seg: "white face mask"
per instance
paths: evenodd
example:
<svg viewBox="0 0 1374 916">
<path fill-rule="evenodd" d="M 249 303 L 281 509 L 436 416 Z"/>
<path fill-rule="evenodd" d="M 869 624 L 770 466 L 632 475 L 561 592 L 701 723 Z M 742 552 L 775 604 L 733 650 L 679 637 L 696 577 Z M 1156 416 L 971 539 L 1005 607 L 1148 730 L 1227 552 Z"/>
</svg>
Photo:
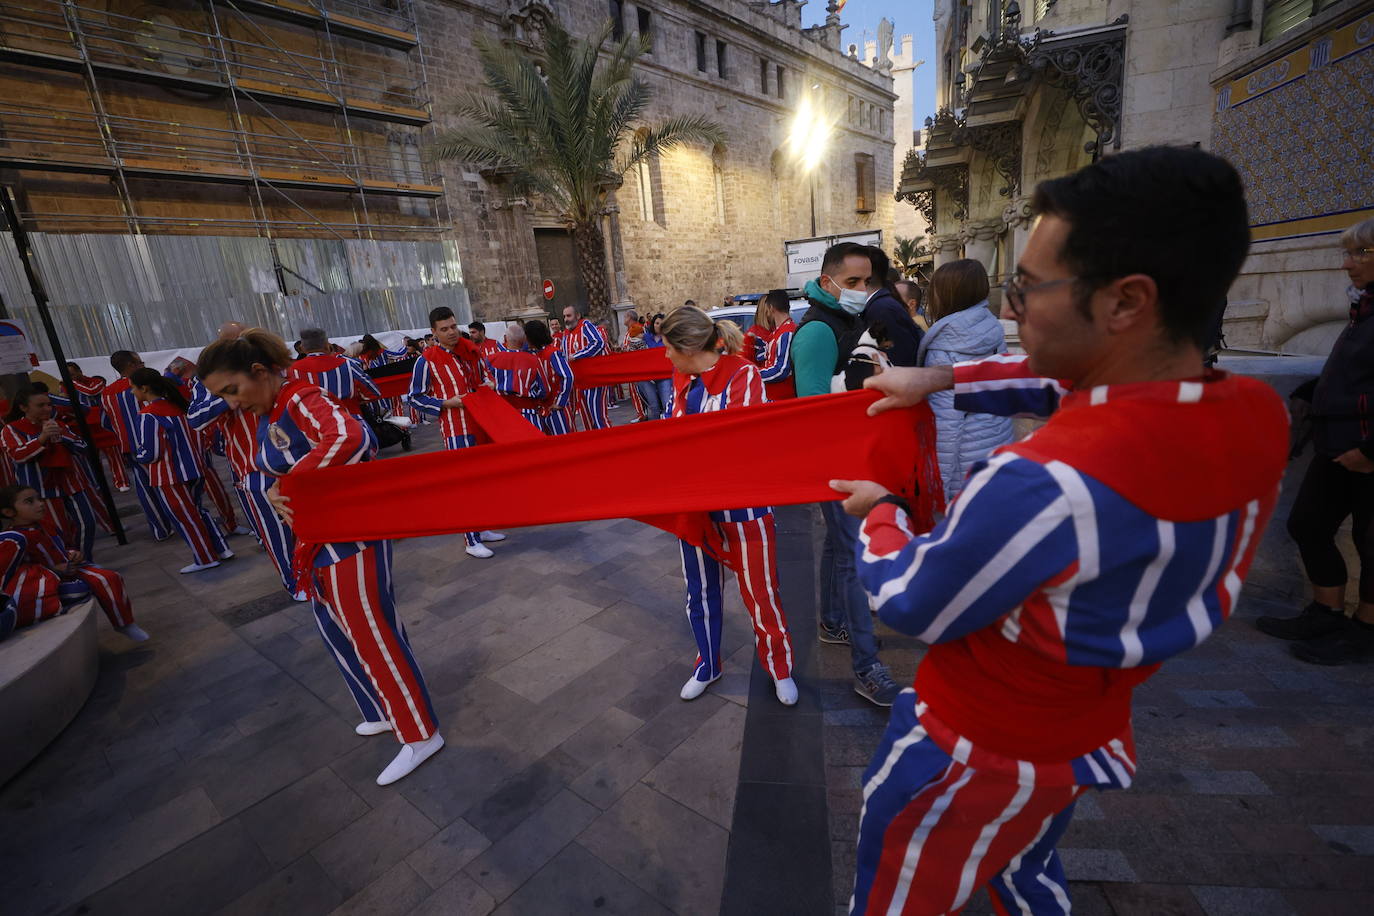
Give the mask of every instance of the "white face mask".
<svg viewBox="0 0 1374 916">
<path fill-rule="evenodd" d="M 841 308 L 850 315 L 858 315 L 865 309 L 869 296 L 865 290 L 857 289 L 841 289 L 838 299 Z"/>
</svg>

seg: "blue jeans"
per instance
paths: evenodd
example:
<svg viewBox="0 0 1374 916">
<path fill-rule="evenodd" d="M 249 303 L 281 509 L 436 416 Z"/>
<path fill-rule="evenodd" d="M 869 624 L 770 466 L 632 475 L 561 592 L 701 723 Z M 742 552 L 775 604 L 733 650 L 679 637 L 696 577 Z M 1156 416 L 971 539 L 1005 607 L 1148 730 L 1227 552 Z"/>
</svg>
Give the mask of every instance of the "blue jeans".
<svg viewBox="0 0 1374 916">
<path fill-rule="evenodd" d="M 660 401 L 657 383 L 652 381 L 643 381 L 635 383 L 635 387 L 644 406 L 645 419 L 658 419 L 663 417 L 664 404 Z"/>
<path fill-rule="evenodd" d="M 856 675 L 865 673 L 880 663 L 875 632 L 867 594 L 858 581 L 856 567 L 859 545 L 860 520 L 847 514 L 839 501 L 820 503 L 826 530 L 821 558 L 820 574 L 821 620 L 828 627 L 844 626 L 849 632 L 853 670 Z"/>
</svg>

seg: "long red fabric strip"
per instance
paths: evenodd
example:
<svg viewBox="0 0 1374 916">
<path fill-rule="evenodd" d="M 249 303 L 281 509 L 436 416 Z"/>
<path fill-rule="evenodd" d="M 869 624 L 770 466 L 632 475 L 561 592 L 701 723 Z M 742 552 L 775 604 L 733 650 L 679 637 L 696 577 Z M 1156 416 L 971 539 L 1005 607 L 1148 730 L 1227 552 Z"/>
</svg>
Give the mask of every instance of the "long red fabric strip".
<svg viewBox="0 0 1374 916">
<path fill-rule="evenodd" d="M 576 389 L 591 388 L 669 378 L 674 374 L 672 364 L 668 361 L 665 348 L 651 348 L 571 361 Z M 403 396 L 409 393 L 410 376 L 406 374 L 374 379 L 383 399 Z"/>
<path fill-rule="evenodd" d="M 283 493 L 292 499 L 297 537 L 315 543 L 419 537 L 468 531 L 616 518 L 639 518 L 673 531 L 673 517 L 727 508 L 796 504 L 837 499 L 827 482 L 833 478 L 874 480 L 911 499 L 918 470 L 923 484 L 914 508 L 917 524 L 929 526 L 937 509 L 939 478 L 934 468 L 934 422 L 926 405 L 868 417 L 865 410 L 878 396 L 877 392 L 855 391 L 602 430 L 401 458 L 287 475 L 281 482 Z M 610 490 L 596 484 L 601 475 L 632 457 L 636 465 L 662 469 L 656 486 Z M 478 392 L 464 401 L 480 424 L 503 424 L 503 412 L 519 415 L 496 395 Z M 403 512 L 356 512 L 357 505 L 407 507 Z"/>
</svg>

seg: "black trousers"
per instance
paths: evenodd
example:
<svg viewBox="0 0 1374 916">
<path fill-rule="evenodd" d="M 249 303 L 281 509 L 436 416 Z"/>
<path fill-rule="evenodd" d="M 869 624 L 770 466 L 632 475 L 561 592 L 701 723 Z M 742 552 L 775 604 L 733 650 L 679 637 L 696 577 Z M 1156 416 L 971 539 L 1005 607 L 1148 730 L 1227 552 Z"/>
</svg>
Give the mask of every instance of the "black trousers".
<svg viewBox="0 0 1374 916">
<path fill-rule="evenodd" d="M 1361 564 L 1359 598 L 1361 602 L 1374 603 L 1374 474 L 1362 474 L 1349 471 L 1327 456 L 1315 455 L 1303 479 L 1287 523 L 1288 532 L 1298 546 L 1309 579 L 1315 587 L 1342 587 L 1348 580 L 1346 565 L 1334 537 L 1347 517 L 1353 517 L 1353 539 Z"/>
</svg>

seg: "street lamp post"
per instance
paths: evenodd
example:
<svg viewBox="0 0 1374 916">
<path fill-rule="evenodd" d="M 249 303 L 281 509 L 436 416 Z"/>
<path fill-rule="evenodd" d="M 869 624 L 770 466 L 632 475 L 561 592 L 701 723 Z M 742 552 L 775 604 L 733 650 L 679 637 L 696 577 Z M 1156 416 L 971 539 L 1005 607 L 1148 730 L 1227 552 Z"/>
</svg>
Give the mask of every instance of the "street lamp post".
<svg viewBox="0 0 1374 916">
<path fill-rule="evenodd" d="M 808 92 L 802 95 L 789 127 L 786 143 L 790 157 L 806 177 L 808 182 L 810 221 L 810 234 L 813 238 L 817 235 L 815 172 L 827 153 L 835 122 L 834 116 L 823 110 L 820 84 L 813 84 Z"/>
</svg>

